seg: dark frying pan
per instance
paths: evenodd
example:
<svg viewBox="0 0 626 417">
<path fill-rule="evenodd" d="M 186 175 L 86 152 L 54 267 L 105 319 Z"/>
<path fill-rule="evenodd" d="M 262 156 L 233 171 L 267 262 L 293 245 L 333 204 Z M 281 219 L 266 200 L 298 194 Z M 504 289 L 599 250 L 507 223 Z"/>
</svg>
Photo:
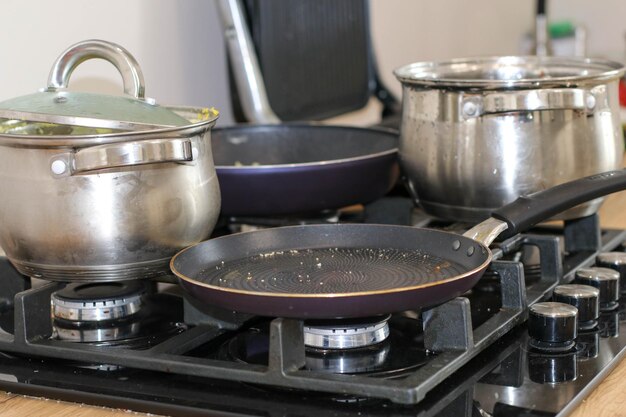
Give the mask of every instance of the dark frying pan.
<svg viewBox="0 0 626 417">
<path fill-rule="evenodd" d="M 296 214 L 314 212 L 373 201 L 388 192 L 397 181 L 399 173 L 397 157 L 398 135 L 394 130 L 319 125 L 315 124 L 282 124 L 278 125 L 244 125 L 212 130 L 212 149 L 222 196 L 222 216 L 263 216 Z"/>
<path fill-rule="evenodd" d="M 296 226 L 270 229 L 226 236 L 203 242 L 179 252 L 171 261 L 172 271 L 177 275 L 184 290 L 202 302 L 233 310 L 259 315 L 304 318 L 338 318 L 375 315 L 436 305 L 461 294 L 473 287 L 491 261 L 490 243 L 499 235 L 511 236 L 541 221 L 578 204 L 626 188 L 626 170 L 594 175 L 519 199 L 493 213 L 492 217 L 476 226 L 462 236 L 442 231 L 399 226 L 352 224 Z"/>
</svg>

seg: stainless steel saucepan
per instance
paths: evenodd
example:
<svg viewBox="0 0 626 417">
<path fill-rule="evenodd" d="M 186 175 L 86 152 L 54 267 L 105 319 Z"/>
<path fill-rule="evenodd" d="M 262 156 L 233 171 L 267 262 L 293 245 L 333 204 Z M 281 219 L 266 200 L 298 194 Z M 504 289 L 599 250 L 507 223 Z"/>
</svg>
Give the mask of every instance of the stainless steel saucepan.
<svg viewBox="0 0 626 417">
<path fill-rule="evenodd" d="M 146 278 L 167 272 L 170 257 L 182 248 L 206 239 L 214 227 L 220 208 L 220 193 L 212 156 L 210 132 L 218 116 L 214 109 L 165 108 L 144 97 L 145 88 L 141 71 L 134 58 L 121 46 L 93 39 L 72 46 L 59 57 L 51 71 L 47 88 L 43 92 L 0 102 L 0 245 L 13 265 L 24 275 L 59 281 L 107 281 Z M 77 65 L 90 58 L 101 58 L 113 63 L 123 77 L 126 96 L 118 97 L 66 91 L 69 77 Z M 180 115 L 192 115 L 194 121 Z"/>
<path fill-rule="evenodd" d="M 403 67 L 394 72 L 403 85 L 403 106 L 399 153 L 401 164 L 411 192 L 418 203 L 428 212 L 438 217 L 474 222 L 487 218 L 490 212 L 522 195 L 538 191 L 574 179 L 622 167 L 623 135 L 619 117 L 618 80 L 624 73 L 624 67 L 618 63 L 596 59 L 549 57 L 489 57 L 470 59 L 459 59 L 446 62 L 420 62 Z M 594 213 L 602 202 L 599 198 L 561 214 L 559 218 L 574 218 Z"/>
</svg>

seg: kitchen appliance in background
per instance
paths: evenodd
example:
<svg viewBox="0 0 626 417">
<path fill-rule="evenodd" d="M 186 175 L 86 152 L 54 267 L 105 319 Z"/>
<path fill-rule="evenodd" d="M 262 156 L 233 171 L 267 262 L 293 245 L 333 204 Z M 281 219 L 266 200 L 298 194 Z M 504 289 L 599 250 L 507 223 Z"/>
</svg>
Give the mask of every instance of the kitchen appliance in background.
<svg viewBox="0 0 626 417">
<path fill-rule="evenodd" d="M 548 16 L 548 0 L 537 0 L 535 10 L 535 23 L 534 32 L 526 34 L 521 40 L 520 49 L 520 55 L 553 56 L 570 56 L 587 57 L 587 30 L 583 25 L 574 23 L 566 20 L 550 22 Z"/>
<path fill-rule="evenodd" d="M 375 96 L 382 105 L 382 125 L 397 128 L 399 122 L 399 102 L 385 87 L 378 76 L 370 36 L 369 12 L 367 2 L 362 0 L 339 1 L 299 0 L 288 3 L 259 1 L 220 0 L 218 4 L 224 29 L 231 74 L 232 94 L 238 122 L 275 123 L 286 121 L 319 120 L 363 108 Z"/>
<path fill-rule="evenodd" d="M 536 5 L 534 40 L 534 51 L 537 56 L 545 56 L 552 55 L 552 47 L 549 35 L 547 13 L 546 6 L 547 0 L 537 0 Z"/>
<path fill-rule="evenodd" d="M 587 57 L 587 30 L 582 24 L 573 22 L 568 20 L 562 20 L 547 23 L 547 38 L 549 39 L 550 51 L 548 55 L 552 56 L 573 57 L 571 56 L 583 57 Z M 529 33 L 523 36 L 520 42 L 519 51 L 519 55 L 539 55 L 534 47 L 534 43 L 535 35 Z"/>
</svg>

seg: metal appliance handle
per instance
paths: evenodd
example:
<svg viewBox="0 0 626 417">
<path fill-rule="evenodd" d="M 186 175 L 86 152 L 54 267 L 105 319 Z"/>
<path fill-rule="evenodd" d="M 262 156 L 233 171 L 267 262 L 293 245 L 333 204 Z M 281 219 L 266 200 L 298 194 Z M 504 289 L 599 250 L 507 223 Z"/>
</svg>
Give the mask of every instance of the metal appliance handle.
<svg viewBox="0 0 626 417">
<path fill-rule="evenodd" d="M 262 75 L 251 37 L 247 25 L 242 6 L 240 0 L 221 0 L 217 2 L 224 31 L 225 38 L 235 83 L 241 100 L 243 112 L 248 120 L 253 123 L 270 124 L 278 124 L 280 120 L 273 111 L 269 102 Z"/>
<path fill-rule="evenodd" d="M 54 63 L 49 75 L 48 82 L 48 90 L 53 91 L 63 88 L 67 88 L 70 76 L 77 66 L 87 60 L 97 58 L 103 59 L 113 64 L 122 76 L 123 82 L 123 88 L 125 93 L 139 99 L 145 99 L 145 84 L 142 72 L 138 63 L 134 57 L 123 47 L 111 42 L 99 40 L 87 40 L 78 43 L 71 46 L 60 55 Z"/>
</svg>

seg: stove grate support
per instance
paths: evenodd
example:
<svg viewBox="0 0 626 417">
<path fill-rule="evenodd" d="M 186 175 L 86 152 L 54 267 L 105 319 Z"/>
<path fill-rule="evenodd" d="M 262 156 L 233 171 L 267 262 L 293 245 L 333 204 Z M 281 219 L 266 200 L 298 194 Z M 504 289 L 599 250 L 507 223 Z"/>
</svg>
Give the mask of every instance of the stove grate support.
<svg viewBox="0 0 626 417">
<path fill-rule="evenodd" d="M 440 341 L 441 350 L 432 360 L 403 379 L 381 381 L 376 378 L 360 375 L 327 374 L 302 370 L 304 351 L 301 320 L 274 319 L 270 329 L 270 360 L 268 366 L 251 365 L 185 356 L 186 352 L 229 330 L 201 319 L 198 325 L 146 351 L 117 350 L 51 340 L 50 309 L 50 294 L 61 287 L 54 283 L 17 293 L 15 297 L 15 334 L 0 334 L 0 351 L 76 361 L 97 362 L 128 367 L 202 377 L 325 392 L 334 392 L 388 399 L 397 403 L 414 404 L 423 399 L 427 393 L 479 353 L 526 318 L 526 306 L 550 295 L 552 289 L 562 278 L 563 273 L 558 238 L 543 236 L 527 236 L 502 243 L 500 248 L 494 250 L 494 261 L 490 268 L 496 272 L 501 284 L 502 309 L 481 325 L 472 330 L 471 320 L 463 320 L 462 337 L 452 341 Z M 539 283 L 526 293 L 523 268 L 520 263 L 500 259 L 507 251 L 523 244 L 534 245 L 539 248 L 542 274 Z M 456 299 L 440 308 L 449 309 L 455 317 L 467 317 L 468 303 L 462 299 Z M 624 231 L 608 237 L 611 245 L 617 240 L 624 241 Z M 425 320 L 436 325 L 437 320 Z M 425 333 L 430 332 L 427 323 Z"/>
</svg>

